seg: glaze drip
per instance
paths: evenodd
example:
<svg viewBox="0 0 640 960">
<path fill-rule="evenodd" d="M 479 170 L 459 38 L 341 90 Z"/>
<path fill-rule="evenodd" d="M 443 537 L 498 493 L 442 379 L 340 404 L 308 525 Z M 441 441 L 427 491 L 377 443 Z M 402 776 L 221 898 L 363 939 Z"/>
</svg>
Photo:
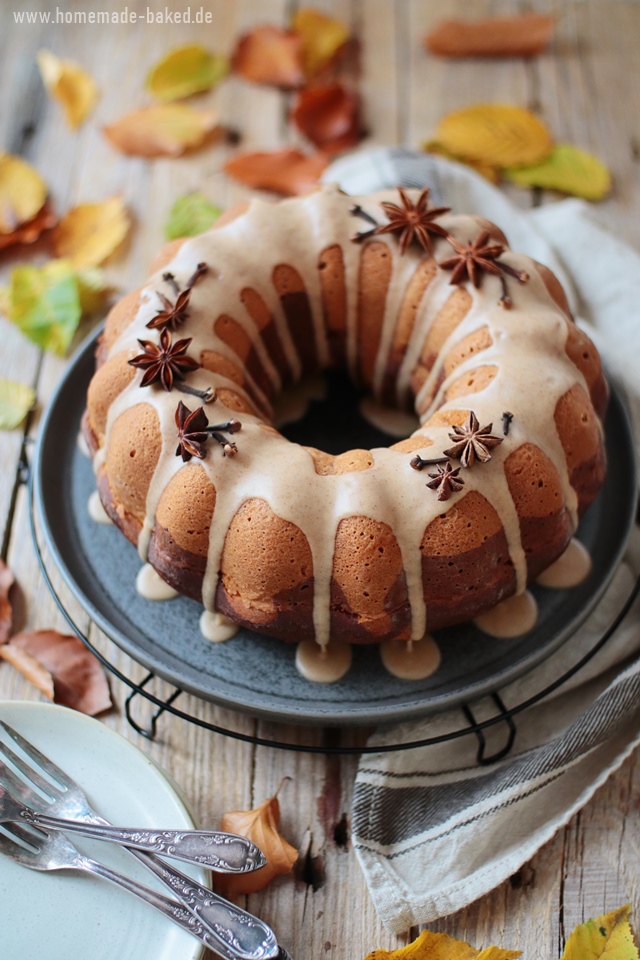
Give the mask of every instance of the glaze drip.
<svg viewBox="0 0 640 960">
<path fill-rule="evenodd" d="M 472 490 L 481 494 L 496 512 L 503 527 L 518 593 L 523 596 L 527 582 L 527 560 L 522 545 L 519 518 L 504 470 L 505 459 L 526 442 L 545 453 L 557 471 L 573 529 L 577 523 L 577 496 L 572 487 L 565 453 L 553 420 L 558 399 L 577 384 L 587 390 L 584 378 L 565 353 L 569 323 L 549 292 L 533 260 L 507 251 L 502 258 L 513 270 L 527 271 L 529 283 L 514 283 L 512 310 L 501 307 L 502 286 L 498 277 L 485 276 L 481 289 L 469 288 L 470 307 L 425 364 L 428 371 L 417 391 L 415 406 L 422 424 L 415 432 L 415 453 L 435 458 L 451 445 L 447 412 L 473 410 L 481 423 L 500 431 L 503 410 L 514 414 L 508 436 L 492 453 L 491 461 L 462 471 L 465 487 L 443 506 L 410 466 L 408 453 L 398 449 L 374 448 L 368 469 L 338 474 L 319 474 L 309 449 L 286 440 L 254 414 L 242 413 L 242 445 L 234 459 L 223 458 L 213 446 L 201 462 L 216 492 L 202 593 L 205 610 L 214 612 L 226 532 L 242 504 L 251 499 L 266 500 L 274 514 L 303 531 L 312 555 L 313 621 L 317 645 L 326 649 L 330 640 L 330 599 L 336 533 L 341 521 L 358 515 L 388 525 L 396 537 L 402 558 L 411 617 L 411 639 L 420 642 L 428 629 L 429 615 L 423 589 L 421 543 L 425 528 Z M 265 374 L 262 387 L 242 364 L 243 383 L 203 368 L 191 373 L 188 382 L 197 388 L 227 388 L 266 410 L 285 379 L 299 381 L 303 374 L 302 357 L 273 279 L 279 266 L 292 264 L 306 286 L 316 367 L 326 367 L 330 353 L 318 268 L 318 251 L 339 247 L 344 261 L 346 327 L 344 333 L 347 366 L 355 376 L 358 368 L 358 271 L 364 245 L 351 243 L 354 225 L 348 210 L 356 200 L 366 212 L 379 216 L 379 201 L 397 198 L 393 190 L 375 197 L 351 198 L 330 185 L 307 197 L 271 204 L 254 199 L 245 214 L 224 227 L 184 243 L 168 268 L 180 283 L 203 261 L 211 268 L 192 291 L 185 334 L 193 338 L 188 352 L 196 358 L 211 350 L 238 365 L 238 355 L 215 333 L 215 317 L 230 316 L 239 326 Z M 152 388 L 140 392 L 138 373 L 109 406 L 105 442 L 93 461 L 97 472 L 105 465 L 111 431 L 119 416 L 139 402 L 153 406 L 162 436 L 162 450 L 150 484 L 138 550 L 145 560 L 159 500 L 166 486 L 184 464 L 175 456 L 177 395 Z M 415 391 L 414 373 L 454 289 L 447 271 L 436 270 L 422 292 L 394 387 L 399 400 Z M 395 237 L 379 236 L 374 241 L 387 246 L 392 263 L 373 374 L 373 395 L 381 396 L 398 317 L 408 285 L 421 259 L 421 250 L 411 248 L 399 258 Z M 109 355 L 135 355 L 139 335 L 158 308 L 153 292 L 160 282 L 156 275 L 144 290 L 136 318 L 110 347 Z M 277 368 L 261 330 L 239 294 L 248 287 L 255 291 L 271 316 L 287 369 Z M 449 351 L 483 327 L 491 341 L 479 354 L 473 353 L 448 372 L 443 368 Z M 462 244 L 474 240 L 484 227 L 474 218 L 446 214 L 437 221 Z M 207 407 L 209 418 L 224 421 L 236 414 L 219 400 Z M 478 365 L 492 369 L 492 377 L 479 392 L 472 383 Z M 450 248 L 444 239 L 433 238 L 435 261 L 442 260 Z"/>
</svg>

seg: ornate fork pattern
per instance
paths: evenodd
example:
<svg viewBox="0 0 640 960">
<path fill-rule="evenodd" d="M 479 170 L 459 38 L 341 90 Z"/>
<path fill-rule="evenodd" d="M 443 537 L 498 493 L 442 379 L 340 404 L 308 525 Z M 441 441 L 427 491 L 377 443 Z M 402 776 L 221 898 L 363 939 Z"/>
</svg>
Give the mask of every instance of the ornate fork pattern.
<svg viewBox="0 0 640 960">
<path fill-rule="evenodd" d="M 204 934 L 210 938 L 209 946 L 227 960 L 286 960 L 286 955 L 279 947 L 274 933 L 266 923 L 197 883 L 153 854 L 126 847 L 130 852 L 165 884 L 180 900 L 180 906 L 201 925 Z M 38 811 L 53 813 L 89 824 L 108 825 L 107 821 L 94 811 L 79 785 L 10 726 L 0 719 L 0 730 L 30 759 L 29 764 L 5 743 L 0 742 L 0 754 L 14 766 L 25 779 L 21 780 L 5 767 L 7 775 L 1 774 L 5 784 L 19 800 Z M 53 781 L 43 778 L 41 772 Z M 169 901 L 174 907 L 176 901 Z"/>
</svg>

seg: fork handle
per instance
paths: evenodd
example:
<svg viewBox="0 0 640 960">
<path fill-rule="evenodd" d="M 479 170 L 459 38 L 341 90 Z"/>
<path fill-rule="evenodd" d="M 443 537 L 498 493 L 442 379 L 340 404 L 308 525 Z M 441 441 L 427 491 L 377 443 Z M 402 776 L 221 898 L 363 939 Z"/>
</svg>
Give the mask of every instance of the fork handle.
<svg viewBox="0 0 640 960">
<path fill-rule="evenodd" d="M 224 873 L 243 873 L 255 870 L 265 865 L 266 859 L 261 850 L 248 839 L 239 835 L 207 831 L 154 830 L 125 828 L 54 817 L 24 808 L 22 812 L 22 820 L 70 833 L 75 833 L 93 839 L 112 842 L 152 853 L 159 854 Z"/>
<path fill-rule="evenodd" d="M 225 957 L 231 957 L 235 960 L 271 960 L 280 957 L 281 953 L 274 932 L 265 922 L 201 885 L 152 854 L 130 849 L 131 853 L 163 882 L 202 923 L 203 927 L 217 936 L 219 942 L 212 948 Z M 232 952 L 224 953 L 219 943 Z"/>
<path fill-rule="evenodd" d="M 217 953 L 226 960 L 238 960 L 243 956 L 219 938 L 203 925 L 199 918 L 188 910 L 179 902 L 172 900 L 99 862 L 80 855 L 73 864 L 74 868 L 99 876 L 126 890 L 139 899 L 153 907 L 170 920 Z"/>
</svg>

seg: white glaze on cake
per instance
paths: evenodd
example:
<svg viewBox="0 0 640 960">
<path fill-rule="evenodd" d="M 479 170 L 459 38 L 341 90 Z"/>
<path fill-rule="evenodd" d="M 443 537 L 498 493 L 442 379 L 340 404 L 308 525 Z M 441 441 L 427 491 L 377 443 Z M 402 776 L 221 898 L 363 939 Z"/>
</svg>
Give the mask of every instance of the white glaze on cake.
<svg viewBox="0 0 640 960">
<path fill-rule="evenodd" d="M 385 406 L 372 397 L 367 396 L 359 403 L 359 410 L 363 418 L 373 426 L 393 437 L 404 438 L 414 433 L 419 428 L 419 421 L 415 414 L 407 411 L 392 409 Z"/>
<path fill-rule="evenodd" d="M 210 444 L 203 464 L 217 492 L 202 594 L 206 610 L 213 611 L 226 532 L 239 507 L 249 498 L 265 498 L 276 515 L 300 528 L 308 541 L 313 559 L 314 602 L 313 619 L 317 643 L 324 648 L 329 643 L 329 605 L 335 534 L 341 520 L 359 514 L 390 525 L 401 549 L 412 619 L 411 638 L 422 639 L 429 623 L 422 585 L 420 542 L 426 526 L 457 501 L 454 494 L 444 507 L 411 467 L 406 453 L 384 448 L 372 450 L 373 466 L 354 474 L 318 475 L 309 451 L 276 435 L 255 416 L 242 413 L 237 455 L 229 460 L 215 443 Z M 273 204 L 254 199 L 245 216 L 184 244 L 168 267 L 182 286 L 201 260 L 211 268 L 192 290 L 189 321 L 181 335 L 192 337 L 189 355 L 198 358 L 203 349 L 213 349 L 237 363 L 236 354 L 212 331 L 213 319 L 227 313 L 245 329 L 275 389 L 282 381 L 270 359 L 255 323 L 240 303 L 239 290 L 248 285 L 261 296 L 273 317 L 293 376 L 299 378 L 302 365 L 271 278 L 277 264 L 292 264 L 304 279 L 314 322 L 316 346 L 321 365 L 327 362 L 329 348 L 323 320 L 317 264 L 319 251 L 339 244 L 344 258 L 347 304 L 347 360 L 351 371 L 357 371 L 357 283 L 350 280 L 358 271 L 362 246 L 351 242 L 355 221 L 348 211 L 355 200 L 380 221 L 380 199 L 398 200 L 395 190 L 363 199 L 346 197 L 332 186 L 304 198 Z M 442 404 L 447 385 L 479 362 L 473 355 L 444 380 L 423 416 L 423 424 L 435 409 L 473 409 L 482 425 L 492 423 L 499 434 L 502 411 L 514 413 L 508 439 L 493 450 L 491 462 L 464 472 L 464 494 L 477 489 L 496 510 L 503 525 L 520 595 L 526 588 L 526 560 L 521 544 L 519 520 L 502 467 L 507 456 L 524 442 L 535 444 L 551 459 L 559 475 L 574 527 L 577 523 L 577 497 L 570 484 L 565 455 L 553 421 L 557 400 L 578 382 L 586 389 L 584 378 L 564 352 L 568 326 L 531 259 L 508 251 L 501 259 L 531 275 L 527 284 L 508 279 L 514 307 L 509 312 L 500 306 L 501 289 L 498 277 L 485 275 L 480 291 L 467 284 L 473 305 L 445 343 L 441 357 L 466 335 L 487 325 L 493 344 L 482 352 L 482 364 L 497 364 L 498 373 L 483 391 Z M 138 403 L 150 403 L 158 414 L 163 447 L 147 496 L 147 512 L 137 548 L 145 559 L 158 502 L 169 480 L 184 465 L 176 453 L 175 409 L 180 398 L 194 410 L 199 400 L 154 388 L 139 390 L 140 372 L 110 406 L 105 443 L 94 459 L 96 471 L 104 463 L 112 425 L 125 410 Z M 392 249 L 392 271 L 374 377 L 374 391 L 379 394 L 402 295 L 422 253 L 416 246 L 400 258 L 395 237 L 376 237 Z M 439 269 L 422 297 L 398 379 L 398 397 L 405 395 L 431 322 L 451 294 L 451 273 Z M 145 325 L 161 308 L 156 290 L 165 289 L 160 272 L 147 283 L 136 318 L 109 349 L 110 357 L 123 350 L 133 356 L 139 352 L 137 338 L 150 336 Z M 460 243 L 476 238 L 483 228 L 473 217 L 446 215 L 438 220 Z M 434 457 L 451 444 L 448 426 L 425 427 L 425 457 Z M 242 389 L 222 376 L 200 369 L 189 375 L 189 386 Z M 221 421 L 236 415 L 219 401 L 206 407 L 210 421 Z M 437 362 L 423 387 L 417 403 L 437 382 L 442 363 Z M 434 253 L 439 262 L 451 253 L 446 240 L 434 239 Z M 265 397 L 254 383 L 254 392 Z"/>
<path fill-rule="evenodd" d="M 239 629 L 237 625 L 224 615 L 218 612 L 211 612 L 205 609 L 199 618 L 199 625 L 200 631 L 205 638 L 211 642 L 216 643 L 224 642 L 230 639 L 236 635 Z"/>
<path fill-rule="evenodd" d="M 343 677 L 349 670 L 352 660 L 352 649 L 350 645 L 339 641 L 331 640 L 323 646 L 308 640 L 298 643 L 296 650 L 296 667 L 303 677 L 311 682 L 328 683 L 335 682 Z"/>
<path fill-rule="evenodd" d="M 145 599 L 152 601 L 164 601 L 173 599 L 179 595 L 177 591 L 164 581 L 149 563 L 145 563 L 140 569 L 136 577 L 136 592 Z"/>
<path fill-rule="evenodd" d="M 520 636 L 528 632 L 535 626 L 538 616 L 538 610 L 536 600 L 530 592 L 526 591 L 508 598 L 474 619 L 475 625 L 484 632 L 496 638 L 509 639 Z"/>
<path fill-rule="evenodd" d="M 394 676 L 407 680 L 421 680 L 435 673 L 441 662 L 441 655 L 440 650 L 434 638 L 427 634 L 422 639 L 415 641 L 388 640 L 383 643 L 380 650 L 382 662 L 387 671 Z"/>
<path fill-rule="evenodd" d="M 101 501 L 97 490 L 92 492 L 87 503 L 87 510 L 90 517 L 94 522 L 107 525 L 113 522 L 106 512 Z"/>
<path fill-rule="evenodd" d="M 561 556 L 542 573 L 538 576 L 537 581 L 540 585 L 551 588 L 560 589 L 572 588 L 583 582 L 591 572 L 592 566 L 592 560 L 588 551 L 578 539 L 572 538 L 567 548 Z"/>
</svg>

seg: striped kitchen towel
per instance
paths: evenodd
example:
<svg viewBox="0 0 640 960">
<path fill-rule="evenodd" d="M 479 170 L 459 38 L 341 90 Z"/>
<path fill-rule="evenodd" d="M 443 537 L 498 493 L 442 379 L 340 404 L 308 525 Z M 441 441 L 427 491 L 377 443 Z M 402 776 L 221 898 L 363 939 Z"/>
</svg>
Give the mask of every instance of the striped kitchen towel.
<svg viewBox="0 0 640 960">
<path fill-rule="evenodd" d="M 478 743 L 474 734 L 436 745 L 406 751 L 366 755 L 361 761 L 356 780 L 352 816 L 353 842 L 379 915 L 390 930 L 397 933 L 461 909 L 515 873 L 589 798 L 640 742 L 640 605 L 636 603 L 620 628 L 592 660 L 553 695 L 518 715 L 515 747 L 506 758 L 490 766 L 477 766 Z M 483 215 L 500 225 L 514 247 L 549 265 L 563 282 L 573 308 L 600 349 L 610 371 L 625 390 L 634 421 L 636 444 L 640 450 L 640 382 L 637 374 L 640 340 L 637 312 L 640 301 L 640 256 L 598 226 L 588 205 L 569 199 L 528 212 L 516 208 L 505 195 L 466 167 L 409 150 L 380 148 L 350 155 L 334 163 L 323 179 L 338 182 L 347 193 L 359 194 L 394 186 L 431 187 L 433 201 L 450 205 L 455 211 Z M 563 674 L 592 647 L 630 596 L 640 571 L 640 530 L 635 530 L 625 558 L 601 602 L 575 636 L 540 666 L 500 691 L 506 708 L 521 703 Z M 377 731 L 369 743 L 374 746 L 432 738 L 461 728 L 466 721 L 458 709 Z M 500 723 L 486 731 L 488 756 L 504 743 L 505 727 Z M 495 714 L 496 706 L 490 698 L 473 705 L 474 716 L 481 721 Z"/>
</svg>

